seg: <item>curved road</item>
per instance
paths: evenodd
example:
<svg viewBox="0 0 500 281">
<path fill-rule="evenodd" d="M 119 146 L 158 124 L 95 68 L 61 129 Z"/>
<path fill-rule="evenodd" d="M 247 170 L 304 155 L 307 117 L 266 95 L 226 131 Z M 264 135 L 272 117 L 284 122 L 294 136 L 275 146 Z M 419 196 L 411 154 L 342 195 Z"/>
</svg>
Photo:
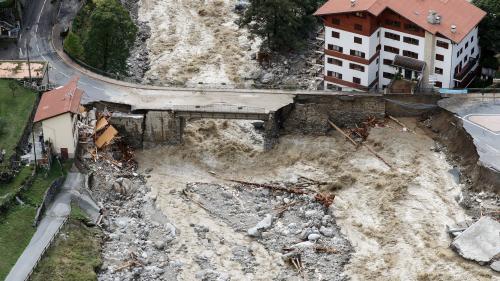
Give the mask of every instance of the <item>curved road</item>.
<svg viewBox="0 0 500 281">
<path fill-rule="evenodd" d="M 72 61 L 61 50 L 61 44 L 59 36 L 59 28 L 60 13 L 59 6 L 48 0 L 32 1 L 25 15 L 26 19 L 24 24 L 25 28 L 18 43 L 19 51 L 19 58 L 26 59 L 24 47 L 28 42 L 30 49 L 30 59 L 35 60 L 42 60 L 50 62 L 49 75 L 50 82 L 60 85 L 67 83 L 70 78 L 76 75 L 80 77 L 79 85 L 85 92 L 83 102 L 106 101 L 130 104 L 133 109 L 182 110 L 221 112 L 235 112 L 268 113 L 279 109 L 293 102 L 295 94 L 322 94 L 322 92 L 315 91 L 311 92 L 274 90 L 253 90 L 194 88 L 170 88 L 133 84 L 112 79 L 90 72 Z"/>
</svg>

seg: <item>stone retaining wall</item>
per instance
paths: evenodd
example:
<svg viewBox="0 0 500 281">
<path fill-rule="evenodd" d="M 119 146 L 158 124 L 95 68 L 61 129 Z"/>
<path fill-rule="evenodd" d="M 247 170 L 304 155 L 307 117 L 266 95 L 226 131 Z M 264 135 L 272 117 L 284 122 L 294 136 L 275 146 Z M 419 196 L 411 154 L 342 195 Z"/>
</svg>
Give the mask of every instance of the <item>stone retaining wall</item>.
<svg viewBox="0 0 500 281">
<path fill-rule="evenodd" d="M 385 116 L 385 103 L 382 96 L 364 96 L 360 97 L 352 96 L 314 96 L 302 97 L 300 96 L 296 98 L 293 107 L 283 121 L 283 131 L 289 133 L 326 133 L 330 128 L 328 122 L 328 118 L 340 126 L 353 126 L 371 116 L 382 118 Z"/>
</svg>

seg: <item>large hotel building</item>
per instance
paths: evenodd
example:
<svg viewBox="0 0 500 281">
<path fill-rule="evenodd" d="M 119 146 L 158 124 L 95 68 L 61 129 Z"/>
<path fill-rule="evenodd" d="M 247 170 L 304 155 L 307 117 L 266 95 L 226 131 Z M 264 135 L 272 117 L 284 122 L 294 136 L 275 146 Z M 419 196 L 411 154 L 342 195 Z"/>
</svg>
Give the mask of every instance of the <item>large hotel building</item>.
<svg viewBox="0 0 500 281">
<path fill-rule="evenodd" d="M 479 68 L 478 62 L 480 54 L 478 35 L 478 25 L 486 13 L 465 0 L 330 0 L 314 13 L 323 19 L 325 27 L 324 32 L 324 84 L 326 89 L 349 91 L 365 91 L 392 88 L 396 91 L 413 90 L 425 88 L 466 88 L 472 81 Z"/>
</svg>

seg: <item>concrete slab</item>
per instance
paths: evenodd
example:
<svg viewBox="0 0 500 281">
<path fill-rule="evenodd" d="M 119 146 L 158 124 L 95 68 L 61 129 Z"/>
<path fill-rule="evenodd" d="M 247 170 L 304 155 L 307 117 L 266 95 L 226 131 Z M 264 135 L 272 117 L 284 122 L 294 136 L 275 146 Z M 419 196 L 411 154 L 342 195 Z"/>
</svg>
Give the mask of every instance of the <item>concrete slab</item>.
<svg viewBox="0 0 500 281">
<path fill-rule="evenodd" d="M 492 260 L 494 256 L 500 253 L 500 223 L 489 217 L 483 217 L 472 225 L 460 235 L 452 242 L 451 247 L 459 253 L 464 258 L 482 263 L 488 263 Z"/>
</svg>

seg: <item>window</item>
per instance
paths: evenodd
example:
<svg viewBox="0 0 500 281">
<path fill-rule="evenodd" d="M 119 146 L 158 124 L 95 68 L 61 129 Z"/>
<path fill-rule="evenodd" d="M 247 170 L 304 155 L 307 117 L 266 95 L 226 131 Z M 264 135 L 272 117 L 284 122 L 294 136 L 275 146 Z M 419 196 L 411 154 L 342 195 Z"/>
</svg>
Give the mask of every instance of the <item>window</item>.
<svg viewBox="0 0 500 281">
<path fill-rule="evenodd" d="M 362 31 L 363 30 L 363 26 L 359 24 L 355 24 L 354 27 L 354 29 L 358 31 Z"/>
<path fill-rule="evenodd" d="M 471 55 L 473 55 L 475 51 L 475 48 L 472 48 L 471 51 Z"/>
<path fill-rule="evenodd" d="M 340 38 L 340 33 L 335 31 L 332 31 L 332 37 L 335 38 Z"/>
<path fill-rule="evenodd" d="M 380 31 L 378 31 L 377 34 L 377 38 L 381 37 L 380 36 Z"/>
<path fill-rule="evenodd" d="M 361 12 L 357 12 L 356 11 L 355 16 L 363 18 L 365 17 L 365 14 Z"/>
<path fill-rule="evenodd" d="M 381 46 L 379 43 L 376 48 L 376 50 L 377 52 L 381 50 Z"/>
<path fill-rule="evenodd" d="M 446 49 L 448 49 L 449 45 L 448 43 L 438 40 L 437 39 L 436 45 L 439 47 Z"/>
<path fill-rule="evenodd" d="M 361 44 L 362 44 L 362 38 L 358 37 L 354 37 L 354 43 Z"/>
<path fill-rule="evenodd" d="M 337 72 L 329 71 L 327 71 L 327 76 L 333 77 L 335 78 L 342 79 L 342 74 Z"/>
<path fill-rule="evenodd" d="M 385 45 L 387 46 L 384 46 L 384 51 L 393 53 L 398 54 L 399 54 L 399 49 L 394 47 L 389 46 Z"/>
<path fill-rule="evenodd" d="M 357 84 L 361 84 L 361 79 L 356 77 L 353 77 L 353 83 Z"/>
<path fill-rule="evenodd" d="M 470 43 L 471 41 L 471 44 L 474 40 L 474 37 L 471 37 Z"/>
<path fill-rule="evenodd" d="M 442 75 L 444 71 L 442 70 L 444 69 L 436 67 L 435 69 L 435 73 L 437 74 L 441 74 Z"/>
<path fill-rule="evenodd" d="M 391 79 L 391 81 L 394 77 L 394 74 L 393 73 L 383 72 L 383 77 L 387 79 Z"/>
<path fill-rule="evenodd" d="M 376 60 L 376 64 L 378 65 L 380 61 L 380 59 L 378 57 Z"/>
<path fill-rule="evenodd" d="M 340 19 L 338 18 L 332 18 L 332 23 L 335 25 L 340 25 Z"/>
<path fill-rule="evenodd" d="M 406 43 L 415 45 L 419 45 L 419 40 L 417 39 L 412 38 L 408 37 L 404 37 L 403 40 Z"/>
<path fill-rule="evenodd" d="M 442 82 L 438 81 L 435 82 L 435 87 L 440 88 L 442 88 Z"/>
<path fill-rule="evenodd" d="M 415 25 L 416 24 L 408 23 L 410 24 L 405 24 L 405 28 L 406 30 L 419 32 L 421 30 L 419 26 Z"/>
<path fill-rule="evenodd" d="M 393 63 L 393 61 L 388 59 L 384 59 L 383 62 L 384 65 L 392 65 Z"/>
<path fill-rule="evenodd" d="M 436 54 L 436 55 L 435 59 L 439 61 L 444 61 L 444 56 L 440 54 Z"/>
<path fill-rule="evenodd" d="M 387 19 L 388 20 L 385 20 L 386 25 L 387 25 L 395 27 L 401 27 L 401 22 L 397 21 L 395 21 Z"/>
<path fill-rule="evenodd" d="M 463 48 L 462 48 L 458 51 L 457 55 L 457 59 L 463 52 Z"/>
<path fill-rule="evenodd" d="M 465 45 L 465 49 L 467 49 L 469 45 L 469 43 L 468 41 Z"/>
<path fill-rule="evenodd" d="M 344 63 L 340 60 L 333 58 L 329 57 L 328 59 L 327 57 L 327 61 L 330 65 L 331 64 L 339 66 L 342 66 L 343 64 Z"/>
<path fill-rule="evenodd" d="M 463 62 L 466 63 L 467 63 L 468 59 L 468 56 L 465 56 Z"/>
<path fill-rule="evenodd" d="M 387 38 L 398 41 L 400 40 L 400 35 L 395 34 L 390 32 L 386 32 L 385 31 L 384 36 Z"/>
<path fill-rule="evenodd" d="M 351 63 L 349 65 L 350 69 L 356 70 L 362 72 L 366 71 L 365 70 L 365 67 L 357 64 Z"/>
<path fill-rule="evenodd" d="M 405 50 L 403 50 L 403 56 L 409 57 L 411 58 L 418 59 L 418 55 L 417 53 Z"/>
<path fill-rule="evenodd" d="M 343 48 L 339 46 L 331 44 L 328 44 L 328 49 L 331 50 L 339 52 L 343 52 Z"/>
<path fill-rule="evenodd" d="M 350 55 L 359 57 L 364 58 L 365 58 L 365 53 L 360 51 L 354 50 L 350 50 Z"/>
</svg>

